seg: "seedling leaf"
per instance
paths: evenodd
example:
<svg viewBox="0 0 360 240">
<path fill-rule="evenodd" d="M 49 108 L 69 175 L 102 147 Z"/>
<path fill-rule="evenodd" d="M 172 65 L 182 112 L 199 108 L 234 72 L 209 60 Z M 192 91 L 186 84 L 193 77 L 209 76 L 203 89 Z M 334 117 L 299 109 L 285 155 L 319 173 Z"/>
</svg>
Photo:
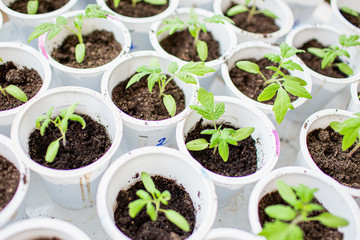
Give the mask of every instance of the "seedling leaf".
<svg viewBox="0 0 360 240">
<path fill-rule="evenodd" d="M 186 219 L 181 215 L 175 211 L 173 210 L 166 210 L 164 211 L 167 218 L 173 223 L 181 229 L 186 232 L 190 231 L 190 227 Z"/>
<path fill-rule="evenodd" d="M 170 95 L 163 94 L 163 102 L 167 110 L 171 116 L 171 117 L 175 116 L 176 110 L 176 104 L 174 98 Z"/>
<path fill-rule="evenodd" d="M 129 206 L 129 214 L 131 218 L 134 218 L 141 210 L 147 203 L 147 201 L 142 199 L 138 199 L 134 201 L 130 203 L 129 202 L 128 208 Z"/>
<path fill-rule="evenodd" d="M 249 61 L 238 61 L 237 63 L 236 61 L 236 66 L 240 69 L 250 73 L 256 74 L 260 73 L 260 69 L 258 65 Z"/>
<path fill-rule="evenodd" d="M 52 163 L 56 156 L 59 148 L 59 143 L 60 139 L 58 139 L 50 143 L 50 145 L 48 146 L 46 154 L 45 159 L 47 162 Z"/>
<path fill-rule="evenodd" d="M 154 194 L 155 194 L 155 189 L 156 189 L 153 181 L 149 175 L 145 172 L 141 172 L 141 178 L 145 188 L 149 193 Z"/>
</svg>

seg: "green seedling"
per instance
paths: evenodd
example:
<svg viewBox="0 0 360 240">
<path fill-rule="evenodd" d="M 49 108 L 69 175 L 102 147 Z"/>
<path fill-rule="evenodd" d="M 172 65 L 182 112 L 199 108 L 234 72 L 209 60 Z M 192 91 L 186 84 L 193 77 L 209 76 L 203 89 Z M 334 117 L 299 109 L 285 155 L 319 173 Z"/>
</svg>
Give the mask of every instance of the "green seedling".
<svg viewBox="0 0 360 240">
<path fill-rule="evenodd" d="M 356 17 L 359 23 L 358 27 L 360 27 L 360 16 L 359 12 L 347 6 L 344 6 L 340 8 L 340 10 L 352 16 Z"/>
<path fill-rule="evenodd" d="M 295 186 L 291 187 L 281 180 L 277 180 L 276 183 L 279 194 L 285 202 L 289 204 L 289 206 L 281 205 L 273 205 L 265 208 L 265 213 L 269 216 L 274 219 L 274 221 L 265 223 L 263 230 L 258 234 L 266 237 L 267 240 L 303 240 L 303 233 L 301 228 L 297 224 L 302 222 L 317 221 L 328 227 L 335 228 L 348 225 L 348 221 L 344 219 L 327 212 L 323 212 L 316 216 L 310 217 L 308 216 L 315 211 L 321 211 L 325 209 L 319 204 L 311 203 L 314 197 L 314 193 L 318 189 L 311 189 L 304 185 L 300 184 L 296 188 Z"/>
<path fill-rule="evenodd" d="M 231 23 L 235 23 L 229 18 L 221 15 L 215 15 L 209 18 L 206 18 L 201 21 L 196 13 L 194 9 L 190 9 L 190 17 L 186 23 L 178 17 L 171 19 L 167 19 L 163 20 L 164 26 L 157 32 L 157 36 L 158 35 L 164 32 L 168 31 L 171 36 L 175 31 L 180 30 L 187 28 L 192 37 L 195 39 L 193 46 L 197 51 L 197 53 L 201 61 L 206 61 L 208 54 L 208 48 L 206 42 L 199 39 L 201 30 L 202 32 L 207 33 L 206 23 L 219 23 L 224 24 L 226 20 Z"/>
<path fill-rule="evenodd" d="M 37 13 L 39 4 L 39 0 L 29 0 L 27 4 L 27 13 L 33 15 Z"/>
<path fill-rule="evenodd" d="M 132 4 L 132 7 L 136 7 L 136 4 L 139 2 L 144 1 L 146 3 L 154 5 L 165 5 L 167 2 L 167 0 L 131 0 Z M 118 7 L 121 0 L 114 0 L 114 6 L 117 7 Z"/>
<path fill-rule="evenodd" d="M 239 4 L 232 7 L 228 10 L 226 14 L 231 17 L 237 14 L 245 12 L 249 12 L 247 19 L 248 24 L 249 23 L 254 15 L 261 14 L 261 13 L 264 14 L 264 15 L 274 19 L 277 19 L 278 17 L 276 14 L 269 10 L 265 9 L 260 10 L 256 10 L 256 0 L 245 0 L 245 5 L 243 5 Z M 252 2 L 252 6 L 251 7 L 249 6 L 250 2 Z"/>
<path fill-rule="evenodd" d="M 158 83 L 159 89 L 159 98 L 163 97 L 163 102 L 167 110 L 172 118 L 176 112 L 176 104 L 174 98 L 170 95 L 164 94 L 165 88 L 168 83 L 175 77 L 186 83 L 195 84 L 197 83 L 196 78 L 192 75 L 203 76 L 208 73 L 216 71 L 212 68 L 208 67 L 202 62 L 191 62 L 185 65 L 179 70 L 178 64 L 175 62 L 170 63 L 168 67 L 168 73 L 172 75 L 168 79 L 166 74 L 162 72 L 158 59 L 155 58 L 151 59 L 149 67 L 145 65 L 141 66 L 137 68 L 137 72 L 129 81 L 126 87 L 127 88 L 136 82 L 137 82 L 143 77 L 148 75 L 148 87 L 150 94 L 153 88 L 156 83 Z"/>
<path fill-rule="evenodd" d="M 64 147 L 66 146 L 66 139 L 65 135 L 68 128 L 68 120 L 76 121 L 81 123 L 83 130 L 86 126 L 86 123 L 82 117 L 74 113 L 75 110 L 78 103 L 74 103 L 66 109 L 61 110 L 58 116 L 53 119 L 51 117 L 54 107 L 50 108 L 47 113 L 41 116 L 36 119 L 35 124 L 36 129 L 40 130 L 41 136 L 44 136 L 46 129 L 49 125 L 51 123 L 60 130 L 61 135 L 62 136 L 50 143 L 47 149 L 45 160 L 50 163 L 53 162 L 57 154 L 58 150 L 60 146 L 60 139 Z"/>
<path fill-rule="evenodd" d="M 206 134 L 211 135 L 210 143 L 203 139 L 199 139 L 193 140 L 187 143 L 186 144 L 187 149 L 193 151 L 200 151 L 210 147 L 210 149 L 214 148 L 213 154 L 216 154 L 217 148 L 221 157 L 225 163 L 228 159 L 229 155 L 229 148 L 228 144 L 237 146 L 238 142 L 248 137 L 256 130 L 252 127 L 247 127 L 236 130 L 228 128 L 222 128 L 222 126 L 216 126 L 215 120 L 219 119 L 225 112 L 225 104 L 221 102 L 221 103 L 214 104 L 214 97 L 212 93 L 208 92 L 204 89 L 200 87 L 198 94 L 198 100 L 202 106 L 191 105 L 189 106 L 204 118 L 213 122 L 214 129 L 206 129 L 201 132 L 201 134 Z"/>
<path fill-rule="evenodd" d="M 342 72 L 347 75 L 353 75 L 353 70 L 346 64 L 342 62 L 340 63 L 334 63 L 335 59 L 338 57 L 350 57 L 350 55 L 344 48 L 360 45 L 360 42 L 358 41 L 359 37 L 358 35 L 351 35 L 347 38 L 346 35 L 340 35 L 338 40 L 341 46 L 334 45 L 327 48 L 319 49 L 321 48 L 314 48 L 312 47 L 307 49 L 307 51 L 320 58 L 322 58 L 321 67 L 323 69 L 327 67 L 336 67 Z"/>
<path fill-rule="evenodd" d="M 266 54 L 263 56 L 269 59 L 269 60 L 278 64 L 278 67 L 272 66 L 265 67 L 275 72 L 268 80 L 260 70 L 258 65 L 249 61 L 239 61 L 235 64 L 238 68 L 253 74 L 258 74 L 264 79 L 264 89 L 257 99 L 259 101 L 266 101 L 272 99 L 276 94 L 276 98 L 272 109 L 275 114 L 276 121 L 280 124 L 283 120 L 288 110 L 289 109 L 293 110 L 294 108 L 290 100 L 288 93 L 290 93 L 296 96 L 310 99 L 312 98 L 309 92 L 304 88 L 308 84 L 303 79 L 290 75 L 286 75 L 282 72 L 282 68 L 293 71 L 296 70 L 303 71 L 301 66 L 291 60 L 286 60 L 297 53 L 304 52 L 303 50 L 299 50 L 284 43 L 280 45 L 281 54 L 271 53 Z"/>
<path fill-rule="evenodd" d="M 141 172 L 141 178 L 143 183 L 146 190 L 139 190 L 135 193 L 140 198 L 128 204 L 129 210 L 129 214 L 131 218 L 135 218 L 137 214 L 141 211 L 142 208 L 146 206 L 147 213 L 152 221 L 156 221 L 159 213 L 160 212 L 164 213 L 168 220 L 174 224 L 182 230 L 186 232 L 190 231 L 190 227 L 186 219 L 182 215 L 177 212 L 173 210 L 167 209 L 161 209 L 160 206 L 162 204 L 167 205 L 171 198 L 170 192 L 166 190 L 161 193 L 155 186 L 154 182 L 151 178 L 146 172 Z"/>
<path fill-rule="evenodd" d="M 348 119 L 341 123 L 341 122 L 334 121 L 330 123 L 331 128 L 335 131 L 339 133 L 341 135 L 343 135 L 342 144 L 342 150 L 344 151 L 348 149 L 354 144 L 356 144 L 354 148 L 347 154 L 347 157 L 349 157 L 359 149 L 360 145 L 360 113 L 354 113 L 355 117 L 351 118 Z"/>
<path fill-rule="evenodd" d="M 56 36 L 62 29 L 66 29 L 70 31 L 76 35 L 78 39 L 79 43 L 75 47 L 75 55 L 77 62 L 81 63 L 84 59 L 85 55 L 85 45 L 83 41 L 82 32 L 83 24 L 86 19 L 93 18 L 107 18 L 107 15 L 111 13 L 101 9 L 101 6 L 93 4 L 88 4 L 85 10 L 85 14 L 82 13 L 77 15 L 73 21 L 74 26 L 75 30 L 67 26 L 68 22 L 66 18 L 62 16 L 58 16 L 56 19 L 56 23 L 43 23 L 35 27 L 35 31 L 29 36 L 28 41 L 29 42 L 49 31 L 48 38 L 50 40 Z"/>
</svg>

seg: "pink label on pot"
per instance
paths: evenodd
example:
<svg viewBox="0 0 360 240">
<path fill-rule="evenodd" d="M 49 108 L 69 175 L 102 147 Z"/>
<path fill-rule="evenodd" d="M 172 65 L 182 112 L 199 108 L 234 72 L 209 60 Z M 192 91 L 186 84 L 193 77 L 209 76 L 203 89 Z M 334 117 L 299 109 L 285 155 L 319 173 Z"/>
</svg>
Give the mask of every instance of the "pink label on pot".
<svg viewBox="0 0 360 240">
<path fill-rule="evenodd" d="M 49 57 L 46 51 L 45 46 L 45 42 L 44 44 L 45 39 L 45 35 L 44 34 L 39 37 L 39 41 L 38 44 L 41 51 L 44 56 L 48 59 L 49 59 Z"/>
<path fill-rule="evenodd" d="M 276 130 L 273 130 L 273 133 L 275 137 L 276 143 L 276 153 L 278 157 L 280 153 L 280 140 L 278 134 Z"/>
</svg>

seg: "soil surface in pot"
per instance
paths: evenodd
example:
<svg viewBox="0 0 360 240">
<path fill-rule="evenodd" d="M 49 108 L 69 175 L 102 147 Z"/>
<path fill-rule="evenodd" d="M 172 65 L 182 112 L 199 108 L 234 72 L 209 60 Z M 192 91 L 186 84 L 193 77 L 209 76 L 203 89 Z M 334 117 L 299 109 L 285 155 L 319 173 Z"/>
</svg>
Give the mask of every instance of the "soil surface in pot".
<svg viewBox="0 0 360 240">
<path fill-rule="evenodd" d="M 169 4 L 170 3 L 167 3 L 163 5 L 155 5 L 147 3 L 143 1 L 136 3 L 136 7 L 131 6 L 133 5 L 131 0 L 121 0 L 117 8 L 113 5 L 113 0 L 107 0 L 106 3 L 109 8 L 114 11 L 121 15 L 127 16 L 130 17 L 139 18 L 150 17 L 159 14 L 168 8 Z"/>
<path fill-rule="evenodd" d="M 79 63 L 76 61 L 75 54 L 75 46 L 79 43 L 78 38 L 74 35 L 70 35 L 64 39 L 61 45 L 57 48 L 51 53 L 51 57 L 58 62 L 69 67 L 78 68 L 92 68 L 96 67 L 101 66 L 111 61 L 117 57 L 120 53 L 122 49 L 120 44 L 116 40 L 113 33 L 103 30 L 96 30 L 91 33 L 83 36 L 83 40 L 85 44 L 86 50 L 85 56 L 83 62 Z"/>
<path fill-rule="evenodd" d="M 185 61 L 201 61 L 197 54 L 197 50 L 194 46 L 194 38 L 192 37 L 187 29 L 184 30 L 173 33 L 175 34 L 170 35 L 161 41 L 160 44 L 163 49 L 170 54 Z M 208 47 L 208 56 L 206 61 L 209 61 L 217 59 L 221 56 L 219 42 L 212 36 L 211 32 L 203 33 L 205 32 L 200 32 L 200 36 L 199 39 L 206 42 Z"/>
<path fill-rule="evenodd" d="M 82 130 L 82 126 L 79 122 L 71 121 L 68 122 L 68 129 L 66 133 L 66 147 L 63 146 L 62 140 L 60 140 L 60 146 L 56 157 L 52 163 L 46 162 L 45 159 L 46 152 L 48 147 L 51 142 L 61 137 L 60 131 L 51 123 L 48 128 L 46 128 L 44 136 L 41 135 L 39 130 L 34 130 L 30 135 L 28 143 L 29 147 L 29 154 L 32 160 L 44 166 L 55 169 L 77 169 L 88 165 L 94 162 L 104 155 L 111 145 L 110 139 L 104 126 L 95 121 L 86 115 L 78 114 L 83 117 L 86 123 L 86 127 Z"/>
<path fill-rule="evenodd" d="M 356 17 L 344 12 L 341 10 L 339 10 L 340 12 L 347 21 L 348 21 L 353 25 L 358 28 L 360 28 L 360 19 Z M 360 14 L 359 11 L 358 14 Z"/>
<path fill-rule="evenodd" d="M 36 70 L 25 67 L 20 68 L 16 66 L 13 62 L 10 61 L 0 65 L 0 87 L 4 88 L 10 85 L 14 85 L 20 88 L 27 96 L 28 100 L 37 94 L 41 87 L 43 83 L 41 78 L 39 74 Z M 11 109 L 19 106 L 23 104 L 23 102 L 15 98 L 8 94 L 5 96 L 0 92 L 0 111 Z"/>
<path fill-rule="evenodd" d="M 15 166 L 15 165 L 2 156 L 0 154 L 0 211 L 5 208 L 5 207 L 10 201 L 16 192 L 19 183 L 20 177 L 20 173 Z"/>
<path fill-rule="evenodd" d="M 319 168 L 325 173 L 338 181 L 343 184 L 347 186 L 355 188 L 360 189 L 360 150 L 358 150 L 350 157 L 345 157 L 353 148 L 355 144 L 346 151 L 342 151 L 342 136 L 336 132 L 329 126 L 325 129 L 316 129 L 310 132 L 307 136 L 307 146 L 310 154 L 312 158 Z"/>
<path fill-rule="evenodd" d="M 302 59 L 305 64 L 314 71 L 326 76 L 336 78 L 345 78 L 348 76 L 347 75 L 343 73 L 336 67 L 327 67 L 323 69 L 321 67 L 322 58 L 320 58 L 308 52 L 304 52 L 306 53 L 298 53 L 297 56 Z M 299 48 L 300 49 L 307 51 L 308 47 L 324 48 L 329 47 L 323 45 L 316 40 L 312 39 Z M 335 63 L 339 63 L 341 62 L 338 57 L 334 62 Z"/>
<path fill-rule="evenodd" d="M 70 1 L 68 0 L 55 0 L 57 1 L 51 0 L 40 0 L 39 3 L 37 14 L 46 13 L 54 11 L 62 7 Z M 29 0 L 17 0 L 13 2 L 8 6 L 8 7 L 13 10 L 22 13 L 26 13 L 27 15 L 27 4 Z"/>
<path fill-rule="evenodd" d="M 244 94 L 248 97 L 256 101 L 258 97 L 264 88 L 264 79 L 258 74 L 254 74 L 244 71 L 240 69 L 235 66 L 234 68 L 230 70 L 229 74 L 232 81 L 238 90 Z M 277 64 L 272 62 L 266 58 L 263 58 L 259 60 L 253 59 L 241 59 L 241 61 L 250 61 L 259 65 L 261 71 L 266 78 L 270 79 L 274 72 L 269 69 L 265 69 L 265 67 L 270 66 L 277 66 Z M 275 95 L 273 98 L 267 101 L 262 101 L 261 103 L 273 105 L 275 100 Z M 295 101 L 295 100 L 299 98 L 291 94 L 289 94 L 291 102 Z M 286 69 L 282 69 L 282 72 L 287 75 L 290 73 Z"/>
<path fill-rule="evenodd" d="M 145 120 L 149 120 L 153 121 L 166 119 L 171 118 L 171 116 L 166 109 L 163 102 L 162 98 L 159 98 L 159 88 L 158 84 L 155 84 L 152 90 L 152 93 L 149 92 L 147 82 L 147 76 L 143 77 L 137 82 L 133 84 L 126 90 L 126 86 L 131 77 L 126 80 L 119 83 L 112 91 L 112 100 L 117 107 L 124 112 L 129 115 L 139 119 Z M 164 93 L 170 95 L 175 99 L 176 105 L 176 115 L 183 111 L 185 108 L 185 96 L 182 90 L 176 85 L 175 81 L 172 80 L 166 85 Z"/>
<path fill-rule="evenodd" d="M 276 31 L 280 30 L 279 26 L 275 24 L 275 19 L 269 17 L 261 13 L 259 14 L 253 15 L 251 19 L 248 21 L 249 12 L 245 12 L 237 14 L 231 17 L 226 14 L 227 11 L 232 7 L 238 4 L 232 2 L 231 6 L 225 11 L 224 15 L 228 16 L 229 17 L 235 22 L 235 26 L 249 32 L 256 33 L 264 34 L 276 32 Z M 255 9 L 259 10 L 258 8 Z M 251 6 L 248 7 L 251 8 Z"/>
<path fill-rule="evenodd" d="M 304 235 L 304 240 L 323 240 L 327 239 L 336 240 L 343 240 L 343 234 L 336 229 L 327 227 L 323 225 L 317 221 L 311 221 L 309 222 L 304 222 L 297 224 L 302 228 Z M 268 206 L 280 204 L 282 205 L 289 206 L 281 197 L 277 190 L 266 194 L 260 201 L 258 206 L 259 218 L 260 222 L 262 226 L 267 222 L 273 221 L 274 220 L 265 213 L 264 209 Z M 321 211 L 315 211 L 309 216 L 316 216 L 327 210 L 326 209 Z M 312 201 L 312 203 L 320 204 L 318 200 L 315 197 Z"/>
<path fill-rule="evenodd" d="M 132 239 L 137 240 L 178 240 L 187 238 L 193 232 L 196 221 L 193 203 L 189 195 L 186 191 L 183 186 L 179 185 L 173 180 L 158 176 L 153 176 L 152 178 L 157 189 L 161 192 L 167 190 L 171 193 L 171 198 L 167 205 L 161 204 L 160 209 L 171 209 L 181 214 L 188 222 L 190 226 L 190 232 L 185 232 L 169 221 L 162 212 L 159 212 L 157 221 L 153 222 L 147 214 L 145 206 L 133 219 L 129 215 L 129 211 L 128 204 L 140 198 L 136 194 L 137 190 L 146 190 L 143 184 L 140 180 L 134 184 L 127 190 L 120 191 L 117 197 L 117 206 L 114 213 L 115 224 L 123 233 Z"/>
<path fill-rule="evenodd" d="M 257 166 L 257 155 L 255 141 L 251 136 L 239 142 L 237 146 L 231 145 L 229 143 L 229 157 L 226 163 L 223 159 L 222 159 L 218 151 L 214 155 L 213 153 L 214 149 L 207 149 L 200 151 L 189 151 L 193 158 L 195 159 L 203 166 L 207 169 L 218 174 L 226 176 L 236 177 L 249 175 L 256 172 Z M 202 119 L 196 123 L 195 128 L 190 131 L 187 136 L 185 141 L 186 143 L 190 141 L 198 139 L 203 138 L 210 142 L 211 135 L 200 134 L 202 130 L 209 129 L 214 129 L 213 125 L 202 125 Z M 236 129 L 235 127 L 227 124 L 223 124 L 221 129 L 227 128 Z"/>
</svg>

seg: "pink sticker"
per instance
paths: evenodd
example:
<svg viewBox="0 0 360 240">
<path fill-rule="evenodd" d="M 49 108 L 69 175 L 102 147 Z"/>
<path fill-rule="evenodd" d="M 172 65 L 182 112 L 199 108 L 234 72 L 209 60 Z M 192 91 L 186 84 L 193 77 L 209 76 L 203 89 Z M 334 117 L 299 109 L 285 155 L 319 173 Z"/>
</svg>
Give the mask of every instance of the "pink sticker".
<svg viewBox="0 0 360 240">
<path fill-rule="evenodd" d="M 276 130 L 273 130 L 273 133 L 275 137 L 276 141 L 276 153 L 278 157 L 280 153 L 280 140 L 278 134 Z"/>
<path fill-rule="evenodd" d="M 39 38 L 39 40 L 38 44 L 40 49 L 42 53 L 45 57 L 45 58 L 49 59 L 49 57 L 45 48 L 45 42 L 44 44 L 45 39 L 43 38 L 45 38 L 45 34 L 41 35 Z"/>
</svg>

